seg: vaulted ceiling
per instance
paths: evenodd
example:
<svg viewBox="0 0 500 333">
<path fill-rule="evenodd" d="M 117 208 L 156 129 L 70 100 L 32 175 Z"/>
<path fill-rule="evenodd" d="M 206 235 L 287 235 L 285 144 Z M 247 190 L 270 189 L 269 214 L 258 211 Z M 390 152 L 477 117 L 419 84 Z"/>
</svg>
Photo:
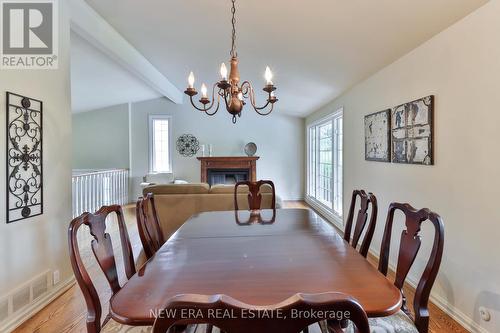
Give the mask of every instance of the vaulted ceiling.
<svg viewBox="0 0 500 333">
<path fill-rule="evenodd" d="M 160 97 L 161 95 L 149 87 L 141 80 L 125 69 L 99 50 L 75 33 L 71 32 L 71 74 L 72 112 L 81 112 L 98 109 L 114 105 L 151 99 Z"/>
<path fill-rule="evenodd" d="M 484 4 L 487 0 L 313 0 L 237 0 L 237 43 L 242 79 L 250 79 L 258 89 L 264 84 L 263 74 L 266 64 L 273 68 L 279 101 L 277 105 L 278 112 L 304 116 L 338 96 L 349 88 L 410 51 L 439 32 Z M 230 45 L 230 0 L 119 0 L 88 0 L 86 1 L 180 90 L 184 90 L 188 73 L 193 70 L 197 79 L 196 85 L 197 89 L 202 82 L 211 83 L 218 79 L 218 69 L 222 61 L 228 62 Z"/>
</svg>

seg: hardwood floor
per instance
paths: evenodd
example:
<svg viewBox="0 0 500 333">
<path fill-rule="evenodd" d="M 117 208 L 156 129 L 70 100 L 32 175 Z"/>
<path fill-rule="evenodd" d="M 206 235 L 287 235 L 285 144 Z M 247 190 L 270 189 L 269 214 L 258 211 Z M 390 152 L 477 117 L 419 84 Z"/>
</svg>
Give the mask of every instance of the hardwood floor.
<svg viewBox="0 0 500 333">
<path fill-rule="evenodd" d="M 75 285 L 30 319 L 13 332 L 18 333 L 86 333 L 85 321 L 86 311 L 85 304 L 78 285 Z M 430 333 L 466 333 L 467 331 L 433 304 L 430 304 Z M 97 266 L 92 257 L 88 247 L 82 246 L 82 256 L 86 256 L 85 260 L 90 274 L 95 280 L 96 288 L 101 296 L 101 301 L 103 305 L 103 313 L 107 313 L 107 309 L 110 293 L 104 277 Z M 128 230 L 133 248 L 134 255 L 138 256 L 141 246 L 135 221 L 135 206 L 125 206 L 124 212 Z M 284 201 L 284 208 L 310 208 L 302 201 Z M 404 289 L 409 302 L 407 303 L 412 304 L 414 289 L 407 285 Z M 112 239 L 117 239 L 116 228 L 113 228 L 113 221 L 109 220 L 108 225 Z M 118 268 L 120 269 L 121 263 L 119 242 L 115 240 L 116 247 L 115 252 L 118 258 Z M 368 258 L 372 264 L 376 265 L 375 257 Z"/>
</svg>

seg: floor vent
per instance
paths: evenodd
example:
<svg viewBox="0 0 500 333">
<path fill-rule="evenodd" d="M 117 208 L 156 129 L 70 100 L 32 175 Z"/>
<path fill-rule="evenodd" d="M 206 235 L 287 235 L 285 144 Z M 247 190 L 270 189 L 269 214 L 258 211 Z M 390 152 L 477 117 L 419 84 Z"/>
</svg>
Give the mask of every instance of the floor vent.
<svg viewBox="0 0 500 333">
<path fill-rule="evenodd" d="M 27 307 L 49 292 L 51 284 L 51 271 L 46 271 L 17 288 L 0 301 L 0 322 L 6 319 Z"/>
<path fill-rule="evenodd" d="M 13 312 L 16 312 L 28 305 L 29 305 L 30 301 L 30 286 L 26 286 L 16 292 L 12 297 L 12 308 Z"/>
<path fill-rule="evenodd" d="M 7 298 L 0 300 L 0 322 L 5 321 L 9 315 L 9 299 Z"/>
<path fill-rule="evenodd" d="M 32 286 L 32 300 L 36 300 L 37 299 L 41 296 L 48 292 L 49 284 L 49 279 L 48 274 L 41 276 L 33 281 Z"/>
</svg>

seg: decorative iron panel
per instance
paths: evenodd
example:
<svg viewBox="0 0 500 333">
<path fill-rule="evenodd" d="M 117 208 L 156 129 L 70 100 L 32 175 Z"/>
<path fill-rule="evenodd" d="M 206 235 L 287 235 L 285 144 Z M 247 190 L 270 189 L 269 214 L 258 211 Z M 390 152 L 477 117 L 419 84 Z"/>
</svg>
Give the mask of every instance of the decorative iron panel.
<svg viewBox="0 0 500 333">
<path fill-rule="evenodd" d="M 196 154 L 200 148 L 199 142 L 197 138 L 194 136 L 190 134 L 182 134 L 177 140 L 176 144 L 177 150 L 182 156 L 186 157 L 190 157 Z"/>
<path fill-rule="evenodd" d="M 8 92 L 6 98 L 7 120 L 7 159 L 7 223 L 13 222 L 43 214 L 43 178 L 42 159 L 42 101 Z"/>
</svg>

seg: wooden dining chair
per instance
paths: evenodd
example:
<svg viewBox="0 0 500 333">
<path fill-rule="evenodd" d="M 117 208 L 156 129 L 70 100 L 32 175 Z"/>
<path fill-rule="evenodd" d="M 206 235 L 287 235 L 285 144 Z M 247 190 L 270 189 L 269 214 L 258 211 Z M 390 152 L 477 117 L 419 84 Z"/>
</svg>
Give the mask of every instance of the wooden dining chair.
<svg viewBox="0 0 500 333">
<path fill-rule="evenodd" d="M 254 306 L 243 303 L 226 295 L 179 295 L 170 299 L 160 314 L 170 314 L 157 316 L 153 329 L 153 333 L 166 333 L 168 329 L 174 325 L 209 324 L 226 333 L 297 333 L 312 325 L 328 318 L 333 315 L 337 315 L 337 320 L 350 319 L 357 328 L 359 333 L 369 333 L 369 327 L 366 314 L 360 304 L 353 298 L 341 293 L 324 293 L 322 294 L 297 294 L 278 304 L 267 306 Z M 334 325 L 329 328 L 334 332 L 343 332 L 338 325 Z M 213 315 L 213 314 L 232 314 L 231 318 Z M 203 325 L 199 325 L 196 333 L 204 331 Z M 311 312 L 317 315 L 311 317 Z"/>
<path fill-rule="evenodd" d="M 244 185 L 248 186 L 249 190 L 248 197 L 248 204 L 250 210 L 258 210 L 261 206 L 262 196 L 260 192 L 262 186 L 266 184 L 270 186 L 272 190 L 272 196 L 271 209 L 276 209 L 276 203 L 275 188 L 274 183 L 270 180 L 260 180 L 256 182 L 248 181 L 236 182 L 234 189 L 234 198 L 235 210 L 239 210 L 238 203 L 238 187 Z"/>
<path fill-rule="evenodd" d="M 148 193 L 143 197 L 138 199 L 136 206 L 136 216 L 139 234 L 144 251 L 147 259 L 151 258 L 160 248 L 165 242 L 165 240 L 160 226 L 153 195 L 152 193 Z"/>
<path fill-rule="evenodd" d="M 130 279 L 136 272 L 132 249 L 121 207 L 117 205 L 111 206 L 103 206 L 94 214 L 86 212 L 71 221 L 68 232 L 70 259 L 73 270 L 77 281 L 83 294 L 87 308 L 86 325 L 88 333 L 111 332 L 143 333 L 151 331 L 151 327 L 133 327 L 120 324 L 112 320 L 108 313 L 101 326 L 102 307 L 98 293 L 84 264 L 80 254 L 77 233 L 82 225 L 88 226 L 92 237 L 91 246 L 94 255 L 108 282 L 113 296 L 121 289 L 118 277 L 117 267 L 112 243 L 110 235 L 106 231 L 106 218 L 111 214 L 116 214 L 118 227 L 120 238 L 126 279 Z"/>
<path fill-rule="evenodd" d="M 401 292 L 403 296 L 403 302 L 401 310 L 393 316 L 369 319 L 371 329 L 390 327 L 392 332 L 400 333 L 427 333 L 429 329 L 429 315 L 428 306 L 429 296 L 440 266 L 443 251 L 444 239 L 444 227 L 441 217 L 428 209 L 417 210 L 408 204 L 398 203 L 390 203 L 380 254 L 379 271 L 387 276 L 388 271 L 392 232 L 395 212 L 400 210 L 405 216 L 405 224 L 406 228 L 401 235 L 399 247 L 399 251 L 394 284 Z M 430 221 L 434 228 L 434 237 L 432 249 L 424 271 L 416 289 L 413 303 L 414 317 L 409 311 L 403 291 L 403 286 L 409 271 L 415 260 L 421 245 L 420 230 L 424 221 Z"/>
<path fill-rule="evenodd" d="M 346 223 L 346 226 L 344 235 L 344 239 L 355 248 L 357 247 L 368 220 L 368 210 L 371 209 L 370 218 L 364 238 L 361 243 L 359 251 L 362 256 L 367 257 L 370 246 L 374 233 L 376 225 L 378 208 L 376 196 L 371 193 L 367 193 L 363 190 L 353 190 L 350 207 Z M 354 221 L 354 214 L 358 196 L 360 199 L 360 204 L 355 221 L 354 227 L 354 231 L 352 230 Z"/>
</svg>

